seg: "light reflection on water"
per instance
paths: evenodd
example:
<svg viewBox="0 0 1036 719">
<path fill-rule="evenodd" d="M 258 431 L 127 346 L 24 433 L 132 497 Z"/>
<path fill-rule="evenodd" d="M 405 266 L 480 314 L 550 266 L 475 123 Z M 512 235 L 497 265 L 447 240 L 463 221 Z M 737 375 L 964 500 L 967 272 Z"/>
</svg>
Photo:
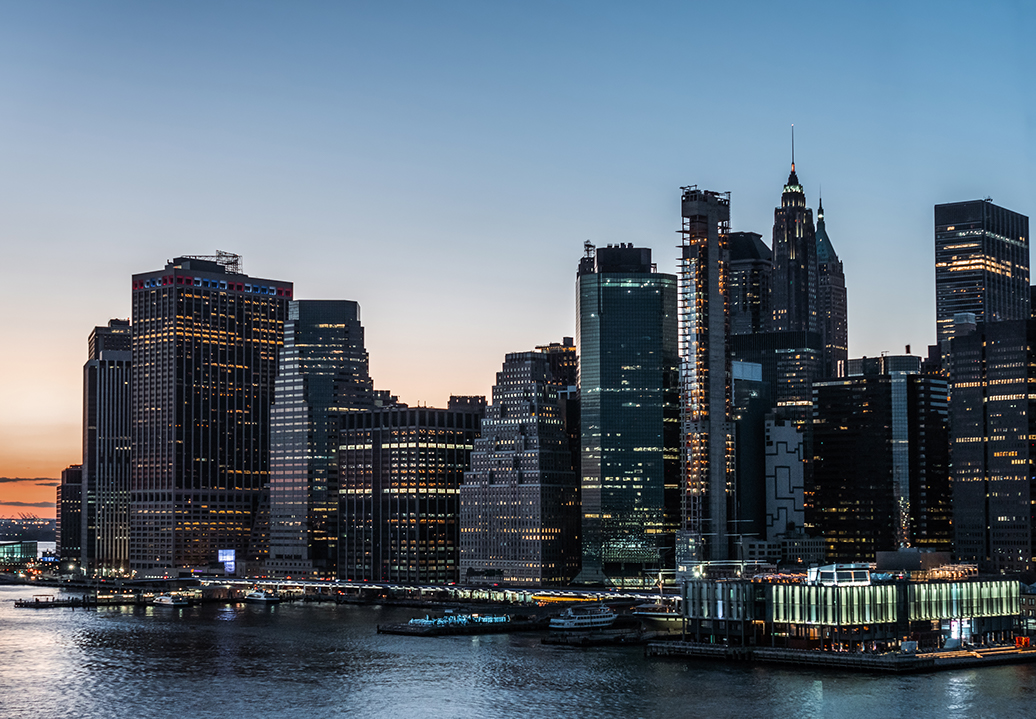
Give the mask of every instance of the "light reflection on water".
<svg viewBox="0 0 1036 719">
<path fill-rule="evenodd" d="M 144 608 L 16 610 L 12 600 L 33 594 L 30 588 L 0 587 L 0 717 L 80 718 L 121 717 L 262 717 L 299 719 L 304 716 L 463 719 L 470 717 L 601 717 L 605 719 L 642 717 L 863 718 L 1031 717 L 1036 693 L 1036 667 L 1018 666 L 901 677 L 890 677 L 644 658 L 640 648 L 579 649 L 541 645 L 538 635 L 425 638 L 376 635 L 375 625 L 401 621 L 424 612 L 399 608 L 284 604 L 277 606 L 217 605 L 183 608 Z"/>
</svg>

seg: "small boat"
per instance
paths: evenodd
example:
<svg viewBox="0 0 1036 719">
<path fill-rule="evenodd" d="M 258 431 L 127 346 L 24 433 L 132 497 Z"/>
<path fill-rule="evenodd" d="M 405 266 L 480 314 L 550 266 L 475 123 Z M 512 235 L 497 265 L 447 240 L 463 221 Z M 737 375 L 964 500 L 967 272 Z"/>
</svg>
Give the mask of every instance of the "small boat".
<svg viewBox="0 0 1036 719">
<path fill-rule="evenodd" d="M 683 625 L 683 617 L 677 605 L 660 599 L 658 602 L 638 605 L 631 610 L 631 614 L 644 622 L 645 626 L 659 631 L 678 631 Z"/>
<path fill-rule="evenodd" d="M 276 604 L 281 602 L 281 597 L 271 592 L 260 589 L 255 589 L 244 596 L 244 601 L 248 603 L 265 604 Z"/>
<path fill-rule="evenodd" d="M 154 597 L 152 601 L 152 606 L 167 607 L 180 607 L 189 606 L 189 600 L 185 597 L 173 594 L 162 594 Z"/>
<path fill-rule="evenodd" d="M 571 607 L 567 609 L 558 617 L 551 618 L 549 625 L 550 630 L 562 630 L 567 631 L 601 629 L 611 626 L 616 621 L 616 615 L 611 609 L 603 605 L 593 605 L 591 606 Z"/>
</svg>

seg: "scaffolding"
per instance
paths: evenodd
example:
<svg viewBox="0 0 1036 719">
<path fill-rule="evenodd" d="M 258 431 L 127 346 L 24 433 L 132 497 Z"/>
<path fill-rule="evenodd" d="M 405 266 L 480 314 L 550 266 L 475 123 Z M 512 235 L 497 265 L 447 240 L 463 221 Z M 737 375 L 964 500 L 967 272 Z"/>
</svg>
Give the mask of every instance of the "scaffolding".
<svg viewBox="0 0 1036 719">
<path fill-rule="evenodd" d="M 215 255 L 185 255 L 185 259 L 193 259 L 214 262 L 224 267 L 229 274 L 243 274 L 242 267 L 242 256 L 238 254 L 228 252 L 221 250 L 217 250 Z"/>
</svg>

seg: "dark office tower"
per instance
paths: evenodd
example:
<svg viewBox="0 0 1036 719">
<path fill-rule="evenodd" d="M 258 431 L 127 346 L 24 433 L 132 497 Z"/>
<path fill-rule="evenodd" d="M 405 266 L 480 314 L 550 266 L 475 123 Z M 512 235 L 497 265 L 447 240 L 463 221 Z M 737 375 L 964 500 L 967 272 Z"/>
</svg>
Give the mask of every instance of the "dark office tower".
<svg viewBox="0 0 1036 719">
<path fill-rule="evenodd" d="M 214 260 L 196 257 L 177 257 L 162 270 L 133 276 L 133 429 L 130 536 L 130 566 L 140 571 L 180 568 L 207 568 L 219 560 L 228 571 L 262 555 L 262 549 L 248 546 L 252 537 L 263 537 L 267 530 L 254 526 L 269 484 L 270 414 L 278 359 L 292 283 L 248 277 L 239 271 L 239 256 L 222 253 Z"/>
<path fill-rule="evenodd" d="M 813 381 L 819 377 L 823 360 L 823 340 L 819 332 L 767 332 L 748 335 L 733 335 L 730 340 L 730 351 L 733 360 L 762 364 L 762 379 L 768 383 L 778 418 L 792 420 L 803 432 L 808 429 L 812 400 L 811 387 Z"/>
<path fill-rule="evenodd" d="M 1036 454 L 1036 394 L 1031 389 L 1036 379 L 1036 321 L 984 322 L 968 335 L 961 334 L 959 326 L 953 333 L 950 350 L 952 386 L 951 394 L 954 549 L 959 561 L 978 564 L 980 571 L 1011 573 L 1034 571 L 1036 554 L 1033 538 L 1036 492 L 1032 468 Z"/>
<path fill-rule="evenodd" d="M 731 403 L 731 373 L 728 340 L 727 289 L 729 253 L 727 238 L 729 231 L 730 195 L 685 187 L 682 196 L 682 241 L 679 274 L 679 312 L 684 478 L 683 491 L 683 531 L 689 532 L 691 542 L 700 548 L 699 555 L 702 560 L 728 560 L 731 556 L 731 544 L 736 534 L 736 495 L 734 483 L 734 432 L 730 417 Z"/>
<path fill-rule="evenodd" d="M 537 351 L 545 354 L 549 362 L 552 383 L 557 387 L 559 405 L 563 424 L 567 436 L 572 468 L 577 478 L 581 476 L 580 471 L 581 440 L 580 419 L 580 405 L 578 389 L 578 359 L 573 338 L 565 336 L 561 342 L 536 347 Z"/>
<path fill-rule="evenodd" d="M 776 209 L 773 229 L 771 295 L 773 322 L 772 328 L 777 331 L 822 332 L 818 311 L 817 250 L 812 210 L 807 208 L 803 189 L 798 180 L 793 160 L 790 174 L 782 195 L 781 207 Z"/>
<path fill-rule="evenodd" d="M 344 300 L 291 300 L 288 306 L 271 418 L 270 513 L 270 548 L 266 566 L 271 573 L 296 577 L 333 578 L 337 568 L 338 470 L 337 461 L 338 427 L 342 413 L 374 408 L 375 403 L 358 303 Z"/>
<path fill-rule="evenodd" d="M 1029 319 L 1030 309 L 1028 217 L 995 205 L 989 199 L 935 205 L 935 231 L 937 338 L 940 342 L 954 337 L 954 316 L 960 313 L 973 313 L 978 323 Z"/>
<path fill-rule="evenodd" d="M 822 199 L 817 211 L 817 223 L 815 232 L 817 257 L 817 300 L 819 327 L 824 343 L 824 353 L 822 377 L 835 377 L 838 372 L 838 363 L 848 359 L 847 311 L 847 301 L 845 279 L 842 263 L 838 257 L 827 234 Z"/>
<path fill-rule="evenodd" d="M 392 407 L 343 414 L 339 452 L 339 580 L 442 584 L 459 579 L 459 491 L 485 408 L 485 398 L 451 398 L 449 409 Z"/>
<path fill-rule="evenodd" d="M 769 331 L 772 324 L 771 292 L 772 252 L 758 233 L 746 232 L 733 232 L 728 234 L 730 251 L 729 274 L 729 292 L 730 330 L 733 335 L 748 334 Z"/>
<path fill-rule="evenodd" d="M 910 356 L 887 356 L 848 361 L 848 376 L 814 383 L 813 434 L 814 459 L 813 472 L 817 529 L 827 541 L 827 560 L 835 562 L 875 561 L 877 552 L 910 547 L 947 551 L 950 547 L 947 411 L 947 384 L 942 378 L 920 375 L 921 358 Z"/>
<path fill-rule="evenodd" d="M 132 335 L 129 321 L 114 319 L 105 327 L 96 327 L 89 336 L 89 358 L 84 367 L 84 426 L 82 480 L 83 511 L 82 516 L 81 565 L 85 570 L 105 574 L 117 574 L 129 570 L 129 530 L 132 426 L 131 421 L 131 345 Z"/>
<path fill-rule="evenodd" d="M 493 402 L 487 409 L 460 492 L 460 579 L 467 584 L 485 582 L 525 586 L 568 584 L 575 578 L 580 566 L 578 478 L 573 468 L 560 405 L 550 355 L 539 351 L 507 354 L 493 390 Z"/>
<path fill-rule="evenodd" d="M 596 249 L 588 242 L 577 275 L 577 331 L 582 438 L 581 483 L 583 563 L 578 582 L 638 583 L 645 581 L 645 572 L 657 573 L 663 563 L 671 563 L 673 538 L 680 524 L 680 419 L 677 320 L 677 277 L 655 272 L 650 250 L 626 244 Z"/>
<path fill-rule="evenodd" d="M 82 553 L 82 465 L 71 465 L 62 471 L 60 483 L 56 490 L 56 553 L 61 560 L 79 561 Z"/>
</svg>

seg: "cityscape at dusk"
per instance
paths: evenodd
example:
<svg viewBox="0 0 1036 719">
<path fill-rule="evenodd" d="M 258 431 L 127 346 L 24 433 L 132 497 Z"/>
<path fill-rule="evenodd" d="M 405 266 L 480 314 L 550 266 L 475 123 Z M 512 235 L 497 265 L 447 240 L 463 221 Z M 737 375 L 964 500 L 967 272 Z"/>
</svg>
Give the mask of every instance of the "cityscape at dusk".
<svg viewBox="0 0 1036 719">
<path fill-rule="evenodd" d="M 348 717 L 850 717 L 1030 717 L 1036 672 L 1036 288 L 1031 268 L 1030 216 L 1036 209 L 1036 109 L 1029 44 L 1036 8 L 1028 2 L 717 3 L 477 2 L 15 2 L 0 3 L 0 243 L 4 247 L 0 368 L 0 717 Z"/>
</svg>

